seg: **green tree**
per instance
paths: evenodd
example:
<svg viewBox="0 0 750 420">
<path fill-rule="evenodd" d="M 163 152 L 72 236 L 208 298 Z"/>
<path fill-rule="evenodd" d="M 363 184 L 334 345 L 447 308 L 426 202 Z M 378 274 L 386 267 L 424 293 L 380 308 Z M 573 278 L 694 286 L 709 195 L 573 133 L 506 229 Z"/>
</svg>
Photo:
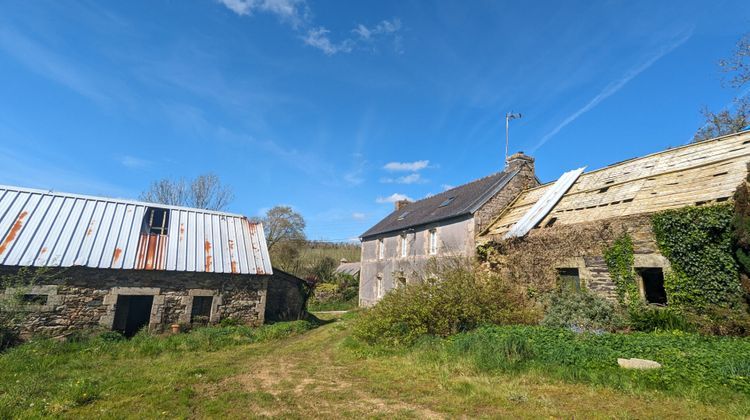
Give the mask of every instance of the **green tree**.
<svg viewBox="0 0 750 420">
<path fill-rule="evenodd" d="M 263 223 L 266 236 L 267 245 L 270 251 L 279 244 L 285 242 L 298 243 L 301 245 L 306 239 L 304 231 L 306 223 L 302 215 L 296 212 L 290 206 L 275 206 L 266 212 L 266 215 L 259 220 Z"/>
</svg>

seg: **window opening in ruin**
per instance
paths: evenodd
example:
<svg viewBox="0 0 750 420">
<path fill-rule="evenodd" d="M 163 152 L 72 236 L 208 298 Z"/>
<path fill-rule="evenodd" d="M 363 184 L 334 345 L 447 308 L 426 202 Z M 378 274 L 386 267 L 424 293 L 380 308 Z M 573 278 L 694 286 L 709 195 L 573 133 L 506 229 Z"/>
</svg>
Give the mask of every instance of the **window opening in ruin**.
<svg viewBox="0 0 750 420">
<path fill-rule="evenodd" d="M 581 291 L 580 279 L 579 272 L 579 268 L 557 268 L 558 277 L 558 281 L 559 285 L 561 291 L 568 292 L 572 292 L 577 293 Z"/>
<path fill-rule="evenodd" d="M 48 300 L 48 295 L 42 294 L 25 294 L 21 297 L 21 301 L 25 304 L 32 305 L 46 305 Z"/>
<path fill-rule="evenodd" d="M 437 254 L 437 247 L 438 249 L 437 240 L 437 233 L 436 229 L 434 229 L 429 231 L 429 254 L 433 255 Z"/>
<path fill-rule="evenodd" d="M 642 288 L 644 297 L 648 303 L 652 304 L 667 305 L 667 297 L 664 285 L 664 277 L 662 268 L 656 267 L 658 268 L 637 268 L 636 270 L 641 278 L 643 287 Z"/>
<path fill-rule="evenodd" d="M 401 256 L 402 258 L 406 258 L 408 254 L 408 246 L 407 235 L 405 234 L 400 235 L 401 241 Z"/>
<path fill-rule="evenodd" d="M 113 330 L 122 332 L 126 337 L 132 337 L 140 330 L 149 324 L 153 301 L 153 295 L 118 295 L 115 310 L 115 317 L 113 325 Z"/>
<path fill-rule="evenodd" d="M 384 247 L 384 241 L 383 239 L 379 239 L 377 243 L 378 251 L 378 259 L 383 259 L 384 257 L 385 250 Z"/>
<path fill-rule="evenodd" d="M 160 208 L 149 207 L 146 211 L 144 217 L 144 233 L 166 235 L 169 227 L 169 210 Z"/>
<path fill-rule="evenodd" d="M 378 298 L 382 297 L 384 293 L 383 281 L 383 277 L 382 273 L 379 273 L 376 278 L 376 294 Z"/>
<path fill-rule="evenodd" d="M 404 274 L 402 273 L 396 273 L 395 282 L 395 288 L 398 288 L 406 286 L 407 282 L 407 280 Z"/>
<path fill-rule="evenodd" d="M 211 313 L 211 309 L 213 301 L 213 296 L 194 296 L 193 298 L 191 314 L 191 324 L 206 325 L 209 323 Z"/>
</svg>

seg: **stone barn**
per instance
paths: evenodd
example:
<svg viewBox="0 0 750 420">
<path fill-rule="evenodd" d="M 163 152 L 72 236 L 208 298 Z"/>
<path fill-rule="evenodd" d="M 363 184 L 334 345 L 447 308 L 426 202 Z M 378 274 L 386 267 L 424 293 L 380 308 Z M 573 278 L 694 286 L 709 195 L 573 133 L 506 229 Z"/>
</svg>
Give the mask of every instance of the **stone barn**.
<svg viewBox="0 0 750 420">
<path fill-rule="evenodd" d="M 38 334 L 63 336 L 75 330 L 97 328 L 120 331 L 129 336 L 143 328 L 160 331 L 173 323 L 186 327 L 216 323 L 227 317 L 248 325 L 262 325 L 266 316 L 266 298 L 270 283 L 274 292 L 274 310 L 287 312 L 269 316 L 275 319 L 300 316 L 297 300 L 291 310 L 284 307 L 285 296 L 301 293 L 294 277 L 285 274 L 276 284 L 261 224 L 235 214 L 100 197 L 76 195 L 0 185 L 0 273 L 4 276 L 33 272 L 37 277 L 32 287 L 21 289 L 27 310 L 21 328 L 23 335 Z M 0 292 L 0 298 L 20 290 L 9 285 Z"/>
<path fill-rule="evenodd" d="M 668 304 L 664 286 L 664 273 L 670 269 L 670 263 L 659 251 L 652 229 L 651 216 L 657 212 L 689 206 L 702 206 L 731 201 L 738 186 L 745 182 L 750 154 L 750 132 L 746 131 L 664 151 L 584 173 L 582 169 L 568 172 L 555 182 L 529 189 L 521 195 L 479 236 L 480 248 L 491 265 L 513 280 L 541 290 L 556 285 L 577 289 L 587 288 L 612 299 L 616 298 L 616 288 L 604 259 L 604 250 L 626 231 L 632 239 L 636 279 L 641 296 L 647 303 Z"/>
</svg>

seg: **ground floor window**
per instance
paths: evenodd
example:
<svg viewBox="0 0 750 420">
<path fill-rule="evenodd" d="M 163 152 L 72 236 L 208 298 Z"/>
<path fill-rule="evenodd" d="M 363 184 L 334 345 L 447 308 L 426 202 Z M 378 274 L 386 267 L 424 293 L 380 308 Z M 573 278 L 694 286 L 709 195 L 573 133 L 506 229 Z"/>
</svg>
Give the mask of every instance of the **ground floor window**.
<svg viewBox="0 0 750 420">
<path fill-rule="evenodd" d="M 573 292 L 577 293 L 581 291 L 580 277 L 578 268 L 557 268 L 558 278 L 558 283 L 559 287 L 562 291 Z"/>
<path fill-rule="evenodd" d="M 206 325 L 209 323 L 213 301 L 213 296 L 194 296 L 193 299 L 191 314 L 191 324 Z"/>
<path fill-rule="evenodd" d="M 667 297 L 664 285 L 664 276 L 662 268 L 657 267 L 655 268 L 637 268 L 636 271 L 641 276 L 643 296 L 648 303 L 654 304 L 667 305 Z"/>
</svg>

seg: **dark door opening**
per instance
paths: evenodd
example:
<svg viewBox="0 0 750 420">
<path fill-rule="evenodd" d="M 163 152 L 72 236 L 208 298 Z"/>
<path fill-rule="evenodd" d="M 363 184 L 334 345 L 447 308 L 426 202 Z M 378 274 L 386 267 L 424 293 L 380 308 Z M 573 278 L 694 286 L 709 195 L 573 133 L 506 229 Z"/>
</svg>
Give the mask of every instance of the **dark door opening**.
<svg viewBox="0 0 750 420">
<path fill-rule="evenodd" d="M 153 295 L 118 295 L 116 306 L 113 330 L 119 331 L 127 337 L 132 337 L 141 329 L 149 324 L 153 300 Z"/>
<path fill-rule="evenodd" d="M 667 297 L 664 285 L 664 279 L 663 270 L 660 268 L 639 268 L 637 271 L 641 277 L 643 284 L 644 297 L 648 303 L 666 305 L 667 303 Z"/>
<path fill-rule="evenodd" d="M 191 313 L 191 323 L 197 325 L 208 325 L 210 318 L 211 311 L 211 307 L 213 302 L 213 296 L 194 296 L 193 301 Z"/>
</svg>

